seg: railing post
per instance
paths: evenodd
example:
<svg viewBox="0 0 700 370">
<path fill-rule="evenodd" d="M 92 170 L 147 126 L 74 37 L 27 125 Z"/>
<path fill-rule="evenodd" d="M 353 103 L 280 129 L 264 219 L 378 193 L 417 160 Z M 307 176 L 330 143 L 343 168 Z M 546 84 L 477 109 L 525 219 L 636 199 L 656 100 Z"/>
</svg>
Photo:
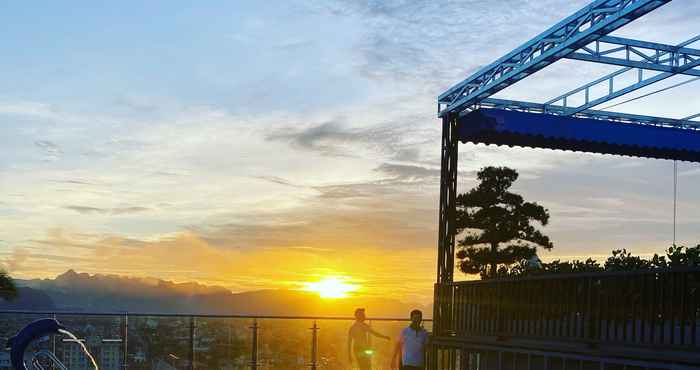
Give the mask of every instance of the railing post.
<svg viewBox="0 0 700 370">
<path fill-rule="evenodd" d="M 441 283 L 435 283 L 434 288 L 434 296 L 433 319 L 433 335 L 441 335 L 441 330 L 440 326 L 441 322 L 441 318 L 440 315 L 442 302 L 441 293 Z"/>
<path fill-rule="evenodd" d="M 125 312 L 122 318 L 122 334 L 121 332 L 122 338 L 122 368 L 125 370 L 128 368 L 128 312 Z"/>
<path fill-rule="evenodd" d="M 195 360 L 196 362 L 195 353 L 196 355 L 195 348 L 195 331 L 196 325 L 194 316 L 190 316 L 189 329 L 189 340 L 190 344 L 189 349 L 189 370 L 195 370 Z"/>
<path fill-rule="evenodd" d="M 258 331 L 259 327 L 256 319 L 253 320 L 253 326 L 249 328 L 252 330 L 252 335 L 251 358 L 251 363 L 250 361 L 251 370 L 257 370 L 258 362 Z"/>
<path fill-rule="evenodd" d="M 498 281 L 497 284 L 497 291 L 496 300 L 497 298 L 496 307 L 496 335 L 501 335 L 503 331 L 502 320 L 502 282 Z M 500 357 L 500 351 L 499 354 Z"/>
<path fill-rule="evenodd" d="M 317 333 L 319 329 L 316 320 L 313 321 L 313 327 L 309 329 L 312 331 L 311 342 L 311 359 L 310 366 L 311 370 L 317 370 L 318 361 L 317 363 L 318 350 Z"/>
<path fill-rule="evenodd" d="M 56 335 L 53 335 L 51 336 L 52 340 L 52 351 L 55 355 L 57 350 L 56 345 Z M 57 316 L 54 312 L 52 316 L 54 320 L 57 320 Z M 51 369 L 55 369 L 56 367 L 54 363 L 52 361 L 51 368 Z"/>
<path fill-rule="evenodd" d="M 588 323 L 587 327 L 588 331 L 587 339 L 591 341 L 595 341 L 595 329 L 597 326 L 597 321 L 595 321 L 600 319 L 594 315 L 593 310 L 593 306 L 592 299 L 593 301 L 594 277 L 589 277 L 588 279 L 586 308 Z M 600 297 L 600 294 L 597 295 Z M 600 302 L 597 303 L 600 305 Z"/>
</svg>

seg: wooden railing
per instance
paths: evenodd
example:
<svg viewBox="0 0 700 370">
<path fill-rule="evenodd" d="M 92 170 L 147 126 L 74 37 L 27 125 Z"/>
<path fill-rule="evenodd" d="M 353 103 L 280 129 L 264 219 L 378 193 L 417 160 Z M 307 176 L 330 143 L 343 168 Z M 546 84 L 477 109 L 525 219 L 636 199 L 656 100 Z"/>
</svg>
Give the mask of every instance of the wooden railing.
<svg viewBox="0 0 700 370">
<path fill-rule="evenodd" d="M 435 285 L 436 304 L 434 330 L 435 336 L 464 337 L 517 337 L 597 343 L 613 343 L 643 345 L 660 345 L 697 350 L 700 345 L 700 268 L 681 269 L 635 272 L 573 274 L 563 274 L 524 278 L 474 281 Z"/>
</svg>

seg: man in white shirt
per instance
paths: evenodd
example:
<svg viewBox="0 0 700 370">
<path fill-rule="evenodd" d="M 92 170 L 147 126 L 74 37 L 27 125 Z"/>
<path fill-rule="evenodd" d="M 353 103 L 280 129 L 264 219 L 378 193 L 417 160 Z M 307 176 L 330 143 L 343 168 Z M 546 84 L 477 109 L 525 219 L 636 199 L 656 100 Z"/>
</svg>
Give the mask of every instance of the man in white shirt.
<svg viewBox="0 0 700 370">
<path fill-rule="evenodd" d="M 419 310 L 414 310 L 410 313 L 411 322 L 410 326 L 402 330 L 392 358 L 392 368 L 395 369 L 399 367 L 398 358 L 401 358 L 400 370 L 419 370 L 424 369 L 425 363 L 425 352 L 428 341 L 428 332 L 421 326 L 422 318 L 422 312 Z"/>
</svg>

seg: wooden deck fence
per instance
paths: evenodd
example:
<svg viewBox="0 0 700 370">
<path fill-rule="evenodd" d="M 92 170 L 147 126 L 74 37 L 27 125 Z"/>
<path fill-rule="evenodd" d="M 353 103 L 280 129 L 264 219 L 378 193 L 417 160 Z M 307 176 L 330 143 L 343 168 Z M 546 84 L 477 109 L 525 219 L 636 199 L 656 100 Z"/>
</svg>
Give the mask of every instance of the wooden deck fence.
<svg viewBox="0 0 700 370">
<path fill-rule="evenodd" d="M 571 274 L 550 275 L 530 278 L 458 282 L 435 286 L 436 310 L 434 332 L 437 337 L 468 337 L 481 336 L 512 337 L 597 343 L 614 343 L 634 345 L 669 346 L 679 349 L 698 350 L 700 343 L 700 268 L 681 269 L 635 272 Z"/>
</svg>

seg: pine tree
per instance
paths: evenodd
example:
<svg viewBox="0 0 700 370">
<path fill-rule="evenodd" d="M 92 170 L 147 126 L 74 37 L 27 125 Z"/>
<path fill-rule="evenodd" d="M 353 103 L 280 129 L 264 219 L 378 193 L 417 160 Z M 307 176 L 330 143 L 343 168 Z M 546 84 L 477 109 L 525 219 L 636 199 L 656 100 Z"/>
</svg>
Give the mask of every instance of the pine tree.
<svg viewBox="0 0 700 370">
<path fill-rule="evenodd" d="M 456 227 L 457 235 L 464 233 L 463 239 L 459 241 L 459 250 L 457 254 L 460 270 L 468 274 L 481 274 L 482 278 L 492 278 L 508 271 L 509 267 L 535 256 L 539 246 L 548 250 L 553 248 L 553 243 L 532 224 L 536 222 L 543 226 L 547 225 L 549 218 L 548 210 L 534 202 L 525 202 L 521 196 L 508 191 L 518 177 L 517 171 L 506 167 L 484 167 L 476 174 L 480 184 L 466 193 L 458 195 L 456 205 Z"/>
<path fill-rule="evenodd" d="M 17 295 L 17 289 L 13 280 L 5 271 L 0 271 L 0 298 L 7 300 L 14 299 Z"/>
</svg>

